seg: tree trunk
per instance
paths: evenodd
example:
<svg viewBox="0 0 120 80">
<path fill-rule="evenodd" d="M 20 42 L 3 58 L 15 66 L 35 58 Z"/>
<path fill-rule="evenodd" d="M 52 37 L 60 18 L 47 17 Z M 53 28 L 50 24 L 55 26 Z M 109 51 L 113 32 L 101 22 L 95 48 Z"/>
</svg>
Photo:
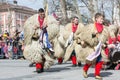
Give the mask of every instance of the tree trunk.
<svg viewBox="0 0 120 80">
<path fill-rule="evenodd" d="M 118 5 L 119 11 L 118 16 L 119 14 L 119 23 L 120 21 L 120 1 L 118 0 Z M 120 27 L 120 22 L 119 25 Z"/>
<path fill-rule="evenodd" d="M 48 0 L 44 0 L 43 2 L 43 6 L 45 10 L 46 9 L 47 1 Z"/>
<path fill-rule="evenodd" d="M 63 16 L 63 20 L 65 21 L 65 24 L 68 19 L 67 14 L 67 12 L 66 8 L 67 10 L 66 6 L 67 8 L 66 1 L 67 0 L 60 0 L 61 7 L 60 8 L 62 12 Z"/>
<path fill-rule="evenodd" d="M 80 22 L 82 23 L 82 17 L 79 9 L 78 2 L 77 1 L 79 0 L 73 0 L 74 2 L 75 7 L 77 12 L 77 14 L 79 17 Z"/>
<path fill-rule="evenodd" d="M 90 0 L 89 3 L 88 8 L 90 12 L 91 18 L 93 18 L 95 13 L 93 2 L 93 0 Z"/>
<path fill-rule="evenodd" d="M 98 12 L 97 4 L 97 0 L 93 0 L 85 1 L 87 0 L 82 0 L 82 1 L 86 6 L 88 9 L 90 13 L 91 18 L 93 19 L 94 16 L 96 12 Z"/>
<path fill-rule="evenodd" d="M 114 24 L 114 10 L 115 4 L 114 6 L 114 1 L 111 1 L 112 5 L 112 24 Z"/>
</svg>

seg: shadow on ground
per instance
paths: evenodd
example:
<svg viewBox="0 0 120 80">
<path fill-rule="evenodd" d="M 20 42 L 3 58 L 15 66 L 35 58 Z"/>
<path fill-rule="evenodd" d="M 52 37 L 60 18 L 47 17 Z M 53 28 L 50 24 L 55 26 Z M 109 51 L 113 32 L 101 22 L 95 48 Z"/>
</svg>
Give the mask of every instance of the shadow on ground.
<svg viewBox="0 0 120 80">
<path fill-rule="evenodd" d="M 114 73 L 108 72 L 102 72 L 99 74 L 103 77 L 108 77 Z M 95 77 L 94 74 L 95 73 L 89 73 L 88 76 L 91 77 Z"/>
<path fill-rule="evenodd" d="M 30 78 L 34 78 L 34 77 L 46 74 L 50 74 L 46 72 L 59 72 L 63 70 L 70 70 L 70 68 L 62 68 L 58 67 L 56 68 L 51 68 L 47 70 L 43 70 L 45 71 L 43 73 L 39 73 L 39 74 L 34 71 L 33 70 L 33 74 L 34 72 L 35 74 L 28 75 L 16 77 L 4 79 L 1 80 L 23 80 L 23 78 L 29 78 L 31 80 Z M 31 72 L 31 73 L 32 73 L 32 72 Z"/>
<path fill-rule="evenodd" d="M 59 72 L 63 70 L 70 70 L 70 68 L 60 67 L 54 67 L 56 68 L 51 68 L 47 70 L 43 70 L 46 72 Z"/>
</svg>

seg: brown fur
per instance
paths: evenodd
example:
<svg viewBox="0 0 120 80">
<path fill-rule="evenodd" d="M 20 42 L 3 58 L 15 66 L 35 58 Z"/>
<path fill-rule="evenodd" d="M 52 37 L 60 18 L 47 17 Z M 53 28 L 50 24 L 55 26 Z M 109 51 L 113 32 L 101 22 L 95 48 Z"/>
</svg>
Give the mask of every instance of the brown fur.
<svg viewBox="0 0 120 80">
<path fill-rule="evenodd" d="M 86 57 L 94 51 L 94 49 L 97 45 L 99 40 L 102 41 L 103 45 L 108 39 L 109 35 L 110 32 L 114 32 L 111 34 L 115 34 L 116 30 L 117 31 L 115 27 L 109 26 L 111 27 L 105 27 L 102 33 L 98 35 L 99 36 L 95 38 L 91 38 L 92 33 L 94 33 L 94 29 L 95 30 L 93 26 L 95 25 L 91 24 L 87 26 L 88 27 L 83 28 L 83 32 L 81 32 L 81 34 L 79 36 L 81 40 L 85 41 L 88 45 L 87 46 L 83 48 L 82 46 L 77 44 L 75 47 L 75 48 L 77 59 L 78 62 L 82 62 L 80 61 L 85 62 L 86 61 Z M 101 54 L 102 52 L 102 57 L 103 61 L 107 61 L 105 62 L 109 61 L 109 60 L 104 52 L 103 48 L 102 50 Z M 92 63 L 96 62 L 95 61 L 94 59 Z M 89 29 L 86 29 L 87 28 Z"/>
<path fill-rule="evenodd" d="M 64 58 L 64 62 L 68 61 L 69 60 L 73 50 L 74 50 L 75 45 L 75 41 L 74 40 L 73 44 L 68 46 L 65 53 Z"/>
<path fill-rule="evenodd" d="M 102 33 L 98 35 L 99 37 L 92 38 L 92 33 L 96 33 L 95 32 L 94 24 L 90 24 L 84 27 L 84 25 L 80 24 L 82 26 L 79 26 L 77 34 L 73 44 L 70 48 L 70 46 L 68 46 L 65 52 L 64 59 L 65 63 L 68 59 L 69 60 L 71 54 L 73 50 L 74 49 L 75 49 L 77 60 L 78 62 L 82 62 L 80 61 L 84 62 L 86 61 L 86 57 L 94 51 L 94 47 L 96 47 L 96 44 L 97 46 L 99 40 L 103 42 L 101 43 L 105 43 L 107 40 L 109 36 L 109 33 L 108 28 L 110 28 L 115 32 L 116 32 L 116 28 L 110 27 L 105 27 Z M 62 30 L 60 32 L 61 36 L 57 37 L 60 38 L 56 41 L 60 42 L 59 46 L 58 44 L 56 44 L 60 47 L 55 49 L 59 49 L 57 53 L 58 53 L 59 57 L 61 53 L 62 54 L 63 54 L 65 49 L 64 47 L 60 46 L 60 44 L 65 44 L 66 39 L 68 38 L 71 31 L 71 23 L 68 24 L 64 27 L 66 28 L 62 27 Z M 105 54 L 103 50 L 102 51 L 102 56 L 104 61 L 108 61 L 108 59 Z M 84 40 L 86 44 L 86 47 L 84 47 L 77 43 L 80 43 L 82 39 L 83 42 Z"/>
<path fill-rule="evenodd" d="M 72 23 L 68 23 L 65 27 L 61 26 L 59 36 L 57 42 L 58 43 L 59 41 L 59 44 L 56 45 L 58 45 L 55 51 L 55 55 L 60 55 L 56 57 L 60 58 L 58 57 L 64 57 L 64 61 L 67 61 L 69 59 L 72 52 L 74 48 L 75 42 L 76 44 L 77 37 L 81 31 L 81 29 L 85 26 L 83 24 L 79 23 L 77 30 L 74 35 L 74 41 L 73 45 L 66 48 L 65 49 L 65 44 L 67 40 L 68 39 L 70 34 L 72 31 Z M 60 50 L 57 50 L 58 49 Z M 56 52 L 57 52 L 57 53 L 56 54 Z"/>
<path fill-rule="evenodd" d="M 54 53 L 55 51 L 54 56 L 57 58 L 63 58 L 65 50 L 64 47 L 64 45 L 60 43 L 62 42 L 58 41 L 60 40 L 56 38 L 54 41 Z M 61 40 L 63 41 L 62 38 Z"/>
<path fill-rule="evenodd" d="M 118 26 L 116 25 L 109 25 L 111 26 L 107 27 L 107 31 L 108 30 L 111 37 L 114 38 L 115 38 L 116 35 L 118 30 Z"/>
</svg>

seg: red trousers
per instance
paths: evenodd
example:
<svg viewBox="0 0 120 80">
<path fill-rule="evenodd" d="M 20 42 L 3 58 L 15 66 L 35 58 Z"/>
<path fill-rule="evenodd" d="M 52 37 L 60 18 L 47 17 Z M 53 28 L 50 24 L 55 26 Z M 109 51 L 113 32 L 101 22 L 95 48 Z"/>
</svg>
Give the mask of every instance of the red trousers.
<svg viewBox="0 0 120 80">
<path fill-rule="evenodd" d="M 58 58 L 58 63 L 61 64 L 62 64 L 63 60 L 62 58 Z"/>
<path fill-rule="evenodd" d="M 72 64 L 75 65 L 77 64 L 76 56 L 74 55 L 71 56 Z"/>
<path fill-rule="evenodd" d="M 102 69 L 103 61 L 99 61 L 101 62 L 97 62 L 95 65 L 95 76 L 100 75 L 100 70 Z M 87 72 L 89 68 L 91 65 L 92 64 L 85 64 L 83 68 L 83 70 Z"/>
<path fill-rule="evenodd" d="M 36 71 L 38 69 L 42 69 L 43 68 L 43 64 L 41 63 L 36 63 Z"/>
</svg>

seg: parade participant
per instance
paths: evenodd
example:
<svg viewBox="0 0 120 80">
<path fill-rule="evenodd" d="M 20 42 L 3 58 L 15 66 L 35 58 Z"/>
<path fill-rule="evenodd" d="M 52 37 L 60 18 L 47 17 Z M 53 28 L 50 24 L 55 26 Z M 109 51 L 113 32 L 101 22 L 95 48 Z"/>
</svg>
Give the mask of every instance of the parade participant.
<svg viewBox="0 0 120 80">
<path fill-rule="evenodd" d="M 52 48 L 52 46 L 49 41 L 48 37 L 47 28 L 46 30 L 47 26 L 47 22 L 45 20 L 45 13 L 43 8 L 40 8 L 38 11 L 38 18 L 39 26 L 35 26 L 35 29 L 39 27 L 42 31 L 40 37 L 40 42 L 43 49 L 49 49 L 49 50 L 52 54 L 54 52 Z M 43 72 L 43 64 L 39 63 L 36 63 L 36 70 L 39 74 L 39 72 Z M 34 64 L 34 63 L 33 62 L 33 64 Z"/>
<path fill-rule="evenodd" d="M 42 30 L 40 38 L 40 43 L 42 43 L 43 48 L 47 48 L 48 49 L 52 52 L 54 52 L 52 48 L 52 46 L 50 42 L 49 42 L 47 30 L 46 27 L 47 29 L 47 21 L 43 20 L 45 19 L 45 14 L 44 9 L 40 8 L 38 12 L 39 16 L 38 17 L 38 21 L 40 26 L 38 27 Z"/>
<path fill-rule="evenodd" d="M 111 40 L 112 40 L 109 34 L 108 42 L 107 40 L 105 47 L 106 45 L 104 52 L 105 50 L 105 53 L 108 57 L 109 51 L 109 50 L 107 46 L 109 44 L 111 44 Z M 103 23 L 103 24 L 105 27 L 109 27 L 111 24 L 109 20 L 105 19 Z"/>
<path fill-rule="evenodd" d="M 114 69 L 118 70 L 120 66 L 119 63 L 120 65 L 119 61 L 120 63 L 119 59 L 120 61 L 119 52 L 119 48 L 120 44 L 119 46 L 120 40 L 120 29 L 117 29 L 117 32 L 114 37 L 110 37 L 108 41 L 107 47 L 108 49 L 108 51 L 106 51 L 108 54 L 108 56 L 110 60 L 106 65 L 107 65 L 106 68 L 107 69 Z M 115 27 L 114 25 L 113 27 Z"/>
<path fill-rule="evenodd" d="M 76 16 L 72 18 L 71 23 L 71 31 L 72 31 L 68 39 L 67 40 L 66 44 L 65 45 L 66 49 L 67 47 L 67 46 L 71 45 L 70 46 L 73 44 L 74 34 L 76 31 L 78 27 L 78 16 L 77 18 Z M 74 67 L 77 66 L 77 63 L 75 51 L 74 49 L 71 55 L 71 57 L 72 63 Z"/>
<path fill-rule="evenodd" d="M 103 20 L 103 15 L 100 13 L 96 13 L 95 16 L 95 26 L 94 26 L 96 30 L 95 32 L 96 33 L 91 36 L 94 37 L 98 37 L 98 33 L 99 35 L 103 30 L 103 24 L 102 26 Z M 100 75 L 100 71 L 102 67 L 103 61 L 102 62 L 101 51 L 97 58 L 95 64 L 95 78 L 97 79 L 101 79 L 102 77 Z M 86 63 L 83 68 L 83 75 L 86 79 L 88 77 L 87 72 L 89 68 L 92 64 L 90 64 Z M 100 42 L 98 45 L 99 47 Z M 100 45 L 100 47 L 101 47 L 101 46 Z M 99 51 L 100 51 L 100 50 L 99 49 Z"/>
<path fill-rule="evenodd" d="M 48 5 L 46 5 L 46 10 L 44 13 L 44 9 L 40 8 L 39 11 L 39 13 L 32 16 L 27 19 L 25 23 L 23 29 L 24 27 L 24 45 L 25 45 L 24 49 L 23 54 L 25 58 L 33 63 L 36 63 L 36 72 L 39 73 L 43 72 L 44 69 L 47 69 L 54 64 L 54 59 L 50 56 L 50 52 L 47 48 L 47 50 L 42 48 L 44 47 L 39 43 L 43 43 L 41 42 L 42 40 L 44 44 L 44 38 L 46 39 L 46 35 L 44 32 L 44 35 L 42 34 L 44 30 L 42 29 L 47 28 L 47 31 L 49 35 L 49 39 L 51 42 L 55 40 L 58 35 L 60 29 L 58 24 L 54 23 L 58 21 L 52 16 L 51 15 L 47 15 L 48 11 Z M 41 35 L 43 35 L 42 37 L 43 39 L 41 39 Z M 46 45 L 45 46 L 46 48 Z"/>
</svg>

